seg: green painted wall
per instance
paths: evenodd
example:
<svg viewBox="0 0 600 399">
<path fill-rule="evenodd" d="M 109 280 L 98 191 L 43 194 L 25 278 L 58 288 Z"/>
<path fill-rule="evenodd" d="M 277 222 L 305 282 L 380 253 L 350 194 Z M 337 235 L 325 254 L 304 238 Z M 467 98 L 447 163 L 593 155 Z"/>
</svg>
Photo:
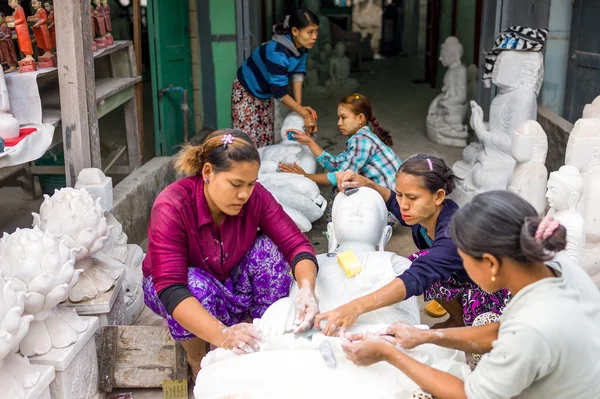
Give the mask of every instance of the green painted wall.
<svg viewBox="0 0 600 399">
<path fill-rule="evenodd" d="M 237 62 L 237 44 L 234 42 L 214 42 L 212 47 L 214 64 L 216 93 L 217 117 L 217 128 L 226 128 L 231 127 L 231 87 L 238 67 Z M 235 0 L 209 0 L 210 10 L 211 32 L 214 35 L 236 35 L 236 11 Z"/>
</svg>

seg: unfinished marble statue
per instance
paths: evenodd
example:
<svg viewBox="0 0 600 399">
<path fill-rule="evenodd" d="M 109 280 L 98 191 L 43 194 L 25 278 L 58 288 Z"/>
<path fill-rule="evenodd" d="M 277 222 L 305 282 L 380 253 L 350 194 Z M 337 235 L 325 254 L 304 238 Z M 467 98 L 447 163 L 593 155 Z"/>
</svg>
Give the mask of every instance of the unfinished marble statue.
<svg viewBox="0 0 600 399">
<path fill-rule="evenodd" d="M 303 233 L 312 230 L 312 222 L 321 218 L 324 213 L 327 206 L 327 202 L 321 194 L 317 184 L 311 180 L 299 174 L 283 173 L 275 172 L 277 173 L 265 173 L 259 175 L 259 181 L 273 196 L 282 206 L 285 212 L 291 217 Z"/>
<path fill-rule="evenodd" d="M 77 334 L 87 330 L 87 324 L 74 311 L 59 304 L 67 299 L 70 291 L 75 285 L 83 271 L 74 269 L 75 257 L 73 250 L 68 247 L 64 241 L 48 231 L 42 232 L 37 226 L 32 229 L 18 229 L 11 235 L 5 233 L 0 242 L 0 272 L 5 280 L 10 281 L 13 289 L 17 292 L 23 292 L 24 313 L 34 316 L 28 331 L 20 343 L 20 350 L 23 355 L 28 356 L 42 355 L 54 348 L 65 348 L 77 341 Z"/>
<path fill-rule="evenodd" d="M 33 387 L 39 381 L 39 373 L 32 368 L 27 358 L 17 353 L 21 341 L 28 332 L 33 316 L 24 314 L 24 292 L 15 293 L 10 282 L 3 279 L 0 272 L 0 385 L 3 397 L 14 399 L 26 399 L 26 389 Z"/>
<path fill-rule="evenodd" d="M 74 251 L 77 263 L 76 268 L 83 271 L 78 282 L 69 293 L 69 300 L 74 303 L 95 298 L 111 289 L 124 270 L 108 266 L 99 260 L 91 257 L 104 247 L 110 233 L 100 198 L 94 199 L 91 194 L 84 189 L 64 188 L 56 191 L 52 197 L 45 195 L 45 199 L 40 208 L 39 214 L 33 213 L 34 221 L 33 225 L 44 231 L 50 232 L 65 242 L 66 246 Z"/>
<path fill-rule="evenodd" d="M 311 95 L 322 95 L 327 93 L 327 89 L 320 85 L 319 74 L 314 64 L 314 60 L 312 58 L 308 58 L 307 61 L 306 71 L 306 75 L 303 82 L 304 90 L 307 93 Z"/>
<path fill-rule="evenodd" d="M 325 85 L 329 79 L 330 69 L 330 62 L 332 55 L 332 49 L 331 44 L 327 43 L 321 48 L 318 54 L 318 62 L 317 69 L 318 73 L 319 81 L 321 85 Z"/>
<path fill-rule="evenodd" d="M 384 58 L 380 54 L 380 44 L 382 37 L 382 11 L 381 2 L 370 0 L 356 0 L 353 2 L 352 17 L 352 31 L 360 33 L 361 37 L 365 38 L 370 35 L 371 39 L 370 43 L 375 59 L 380 59 Z"/>
<path fill-rule="evenodd" d="M 583 114 L 582 118 L 600 118 L 600 95 L 593 100 L 593 102 L 584 106 Z"/>
<path fill-rule="evenodd" d="M 333 55 L 329 62 L 329 79 L 326 83 L 326 87 L 334 91 L 337 90 L 342 90 L 348 92 L 353 92 L 357 90 L 359 86 L 359 83 L 356 79 L 350 78 L 350 59 L 345 54 L 345 44 L 342 42 L 338 42 L 335 47 Z"/>
<path fill-rule="evenodd" d="M 580 172 L 575 166 L 569 165 L 564 165 L 557 171 L 551 173 L 548 182 L 548 187 L 547 196 L 550 208 L 548 215 L 557 219 L 567 230 L 567 245 L 564 251 L 567 256 L 576 264 L 581 265 L 583 260 L 583 251 L 586 235 L 584 219 L 579 212 L 577 207 L 583 193 L 584 184 Z"/>
<path fill-rule="evenodd" d="M 491 103 L 489 124 L 484 123 L 482 109 L 477 103 L 471 102 L 471 117 L 470 124 L 480 142 L 469 144 L 463 152 L 463 160 L 456 162 L 453 166 L 454 172 L 463 180 L 453 194 L 453 199 L 460 205 L 470 201 L 473 196 L 485 191 L 506 189 L 516 163 L 511 154 L 511 135 L 524 121 L 537 119 L 537 97 L 543 81 L 543 55 L 538 52 L 514 51 L 502 51 L 498 57 L 493 70 L 492 81 L 499 89 L 499 93 Z"/>
<path fill-rule="evenodd" d="M 576 122 L 570 134 L 566 149 L 565 164 L 576 166 L 583 174 L 589 166 L 592 151 L 596 148 L 600 146 L 600 118 L 582 118 Z"/>
<path fill-rule="evenodd" d="M 546 134 L 541 126 L 537 121 L 530 120 L 525 122 L 513 133 L 512 140 L 511 154 L 515 160 L 517 164 L 512 174 L 508 190 L 518 194 L 534 206 L 540 216 L 546 211 L 546 195 L 548 171 L 545 164 L 548 148 L 548 142 Z"/>
<path fill-rule="evenodd" d="M 369 367 L 358 367 L 346 359 L 341 347 L 343 337 L 326 337 L 313 330 L 306 334 L 296 335 L 288 333 L 295 318 L 295 297 L 298 288 L 294 284 L 288 297 L 273 304 L 255 324 L 263 332 L 260 352 L 239 356 L 230 351 L 217 349 L 209 353 L 202 362 L 200 372 L 197 377 L 194 394 L 197 399 L 230 397 L 265 398 L 305 398 L 306 390 L 290 388 L 298 375 L 310 383 L 311 389 L 318 393 L 315 397 L 374 398 L 407 398 L 417 388 L 415 384 L 384 361 Z M 381 197 L 372 189 L 360 188 L 358 192 L 350 196 L 339 193 L 334 202 L 331 231 L 338 251 L 353 250 L 363 265 L 363 272 L 349 279 L 333 256 L 319 255 L 320 270 L 316 287 L 320 310 L 328 311 L 355 298 L 376 290 L 395 278 L 396 274 L 410 266 L 410 261 L 382 249 L 392 233 L 387 225 L 387 210 Z M 417 300 L 363 314 L 349 331 L 373 333 L 373 338 L 390 323 L 401 319 L 413 324 L 420 322 Z M 448 371 L 462 379 L 469 373 L 463 353 L 429 345 L 424 345 L 406 352 L 417 359 L 423 359 L 428 365 Z"/>
<path fill-rule="evenodd" d="M 0 138 L 5 139 L 13 139 L 19 137 L 20 133 L 20 126 L 18 120 L 11 115 L 10 110 L 10 106 L 8 90 L 3 70 L 0 67 Z"/>
<path fill-rule="evenodd" d="M 304 169 L 306 173 L 312 174 L 316 173 L 317 163 L 312 153 L 308 147 L 300 144 L 294 140 L 289 140 L 288 133 L 291 130 L 304 131 L 304 121 L 303 117 L 293 111 L 284 118 L 280 132 L 280 140 L 279 144 L 267 146 L 258 149 L 261 159 L 261 166 L 258 174 L 270 173 L 278 171 L 278 166 L 281 162 L 291 164 L 296 163 Z"/>
<path fill-rule="evenodd" d="M 584 181 L 584 191 L 583 198 L 580 202 L 580 206 L 586 229 L 586 239 L 584 247 L 584 255 L 583 266 L 585 270 L 599 288 L 600 286 L 600 208 L 597 203 L 600 201 L 600 147 L 597 147 L 592 151 L 590 163 L 586 171 L 582 176 Z"/>
<path fill-rule="evenodd" d="M 464 120 L 468 112 L 467 95 L 467 69 L 461 62 L 463 54 L 463 46 L 455 36 L 449 36 L 441 46 L 440 62 L 448 69 L 444 77 L 442 89 L 442 93 L 435 98 L 430 105 L 426 121 L 428 138 L 433 142 L 444 145 L 458 147 L 465 147 L 467 143 L 468 132 Z"/>
</svg>

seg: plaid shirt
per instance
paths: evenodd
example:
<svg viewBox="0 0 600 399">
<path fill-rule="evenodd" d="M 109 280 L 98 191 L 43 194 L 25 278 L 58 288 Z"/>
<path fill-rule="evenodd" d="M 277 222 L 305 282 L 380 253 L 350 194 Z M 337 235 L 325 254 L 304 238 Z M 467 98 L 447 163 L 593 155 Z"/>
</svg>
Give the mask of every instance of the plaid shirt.
<svg viewBox="0 0 600 399">
<path fill-rule="evenodd" d="M 318 163 L 328 171 L 328 178 L 331 183 L 336 186 L 335 172 L 351 170 L 360 174 L 372 180 L 379 185 L 394 190 L 395 184 L 396 174 L 402 162 L 396 155 L 393 150 L 382 142 L 377 135 L 370 130 L 366 125 L 349 138 L 346 144 L 346 150 L 336 157 L 325 150 L 317 159 Z"/>
</svg>

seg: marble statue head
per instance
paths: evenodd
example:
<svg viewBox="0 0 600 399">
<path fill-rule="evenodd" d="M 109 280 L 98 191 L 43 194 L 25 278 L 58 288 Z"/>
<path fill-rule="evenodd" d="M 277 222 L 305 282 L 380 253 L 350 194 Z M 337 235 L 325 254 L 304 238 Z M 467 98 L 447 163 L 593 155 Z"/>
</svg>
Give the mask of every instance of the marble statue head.
<svg viewBox="0 0 600 399">
<path fill-rule="evenodd" d="M 346 54 L 345 53 L 346 48 L 344 43 L 340 41 L 340 42 L 337 43 L 335 47 L 334 52 L 337 57 L 342 57 Z"/>
<path fill-rule="evenodd" d="M 575 208 L 579 201 L 583 193 L 584 183 L 578 168 L 571 165 L 564 165 L 557 171 L 551 173 L 547 185 L 548 189 L 546 194 L 550 207 L 557 211 L 561 211 Z"/>
<path fill-rule="evenodd" d="M 291 143 L 297 144 L 297 142 L 292 141 L 288 140 L 288 136 L 287 131 L 291 129 L 299 130 L 304 131 L 304 118 L 295 112 L 291 112 L 284 118 L 280 132 L 281 139 L 282 143 L 292 144 Z"/>
<path fill-rule="evenodd" d="M 518 163 L 525 163 L 530 161 L 543 163 L 545 161 L 548 149 L 548 142 L 546 134 L 540 124 L 534 120 L 529 120 L 521 124 L 518 129 L 513 132 L 511 148 L 511 154 Z"/>
<path fill-rule="evenodd" d="M 463 54 L 463 47 L 458 38 L 453 36 L 449 36 L 441 46 L 441 53 L 439 59 L 445 68 L 447 67 L 461 61 Z"/>
<path fill-rule="evenodd" d="M 328 233 L 330 237 L 330 252 L 334 252 L 338 245 L 347 244 L 363 244 L 374 250 L 377 246 L 381 252 L 391 236 L 391 229 L 387 224 L 388 212 L 385 203 L 379 194 L 370 188 L 362 187 L 355 193 L 349 196 L 340 192 L 334 199 L 332 210 L 332 221 L 328 226 Z"/>
<path fill-rule="evenodd" d="M 494 67 L 492 77 L 492 82 L 501 89 L 508 90 L 512 90 L 524 87 L 532 90 L 538 95 L 542 85 L 544 73 L 543 56 L 540 52 L 522 51 L 503 51 L 499 54 Z"/>
<path fill-rule="evenodd" d="M 592 103 L 585 105 L 583 112 L 583 118 L 595 118 L 600 119 L 600 96 L 599 96 L 595 98 L 595 99 Z"/>
<path fill-rule="evenodd" d="M 582 118 L 576 122 L 570 134 L 566 149 L 565 164 L 576 166 L 582 172 L 587 170 L 593 148 L 600 146 L 600 118 Z"/>
</svg>

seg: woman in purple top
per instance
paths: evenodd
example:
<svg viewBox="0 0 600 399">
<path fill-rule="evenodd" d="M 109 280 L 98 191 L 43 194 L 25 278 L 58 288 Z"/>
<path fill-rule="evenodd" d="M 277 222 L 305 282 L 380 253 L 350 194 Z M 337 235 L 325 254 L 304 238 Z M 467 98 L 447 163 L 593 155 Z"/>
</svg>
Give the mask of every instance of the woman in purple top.
<svg viewBox="0 0 600 399">
<path fill-rule="evenodd" d="M 199 370 L 200 362 L 206 350 L 206 343 L 245 354 L 258 349 L 258 333 L 248 321 L 262 316 L 268 306 L 288 294 L 293 277 L 297 280 L 301 289 L 297 304 L 296 333 L 309 329 L 318 310 L 314 294 L 317 266 L 315 253 L 310 243 L 268 191 L 257 182 L 260 160 L 258 152 L 249 136 L 237 130 L 220 130 L 209 135 L 202 145 L 185 147 L 175 163 L 178 171 L 191 176 L 177 181 L 166 188 L 158 197 L 153 205 L 148 232 L 149 242 L 147 255 L 143 264 L 144 279 L 143 284 L 145 302 L 150 309 L 167 320 L 170 332 L 174 339 L 182 342 L 195 376 Z"/>
<path fill-rule="evenodd" d="M 424 294 L 425 300 L 438 300 L 451 316 L 447 322 L 437 324 L 432 328 L 443 328 L 455 326 L 471 325 L 478 315 L 490 312 L 501 314 L 509 298 L 508 292 L 504 290 L 493 293 L 486 293 L 473 283 L 465 271 L 463 263 L 449 234 L 450 219 L 459 208 L 455 202 L 445 197 L 452 192 L 457 178 L 442 159 L 425 154 L 417 154 L 404 161 L 397 174 L 395 196 L 390 189 L 382 187 L 352 171 L 337 173 L 338 186 L 345 191 L 350 188 L 364 186 L 374 189 L 379 192 L 386 202 L 389 211 L 395 215 L 402 225 L 411 227 L 413 240 L 419 251 L 408 258 L 413 261 L 412 265 L 392 282 L 371 294 L 357 299 L 332 311 L 317 315 L 315 325 L 320 326 L 322 320 L 327 320 L 322 331 L 327 335 L 332 335 L 341 329 L 350 328 L 361 314 L 391 305 L 414 296 Z"/>
</svg>

